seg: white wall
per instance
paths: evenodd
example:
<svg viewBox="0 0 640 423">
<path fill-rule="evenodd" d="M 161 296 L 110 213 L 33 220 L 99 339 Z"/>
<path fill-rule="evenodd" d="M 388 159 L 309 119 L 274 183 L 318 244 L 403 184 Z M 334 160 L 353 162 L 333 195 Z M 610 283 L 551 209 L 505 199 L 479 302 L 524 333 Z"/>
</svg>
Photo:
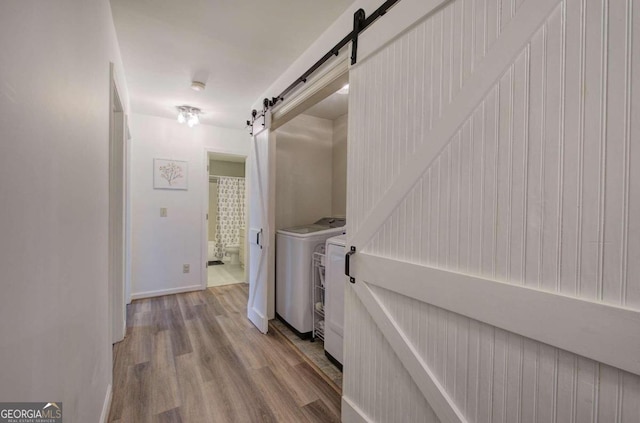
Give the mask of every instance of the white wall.
<svg viewBox="0 0 640 423">
<path fill-rule="evenodd" d="M 219 176 L 240 177 L 245 177 L 245 162 L 234 162 L 219 160 L 210 160 L 210 174 Z"/>
<path fill-rule="evenodd" d="M 346 114 L 333 120 L 332 173 L 332 216 L 346 216 L 347 169 L 347 143 L 348 115 Z"/>
<path fill-rule="evenodd" d="M 63 401 L 64 422 L 98 422 L 112 376 L 112 349 L 109 337 L 108 280 L 109 62 L 114 61 L 119 78 L 120 93 L 126 109 L 128 98 L 108 0 L 42 2 L 28 1 L 0 1 L 0 220 L 0 274 L 2 290 L 0 297 L 0 367 L 0 398 L 4 401 Z"/>
<path fill-rule="evenodd" d="M 206 168 L 205 148 L 214 149 L 219 152 L 242 155 L 248 155 L 250 137 L 246 131 L 199 125 L 193 128 L 179 124 L 175 120 L 136 114 L 132 116 L 130 124 L 132 136 L 132 167 L 135 171 L 132 177 L 132 240 L 133 244 L 132 261 L 132 294 L 135 298 L 185 290 L 197 289 L 201 286 L 202 243 L 203 234 L 207 230 L 203 222 L 203 216 L 207 207 L 205 200 L 208 183 Z M 188 161 L 188 190 L 153 190 L 153 158 L 170 158 Z M 187 275 L 182 272 L 183 264 L 190 264 L 191 270 Z M 167 218 L 160 218 L 161 207 L 167 207 Z"/>
<path fill-rule="evenodd" d="M 278 229 L 311 223 L 322 217 L 331 215 L 332 209 L 332 143 L 333 125 L 332 121 L 305 115 L 299 115 L 276 131 L 276 228 Z"/>
</svg>

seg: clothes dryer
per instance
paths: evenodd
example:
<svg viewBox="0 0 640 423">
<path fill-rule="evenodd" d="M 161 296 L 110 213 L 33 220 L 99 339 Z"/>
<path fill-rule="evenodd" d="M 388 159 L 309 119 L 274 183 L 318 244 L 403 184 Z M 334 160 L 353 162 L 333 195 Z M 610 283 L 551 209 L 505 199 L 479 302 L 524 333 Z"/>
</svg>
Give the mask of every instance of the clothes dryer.
<svg viewBox="0 0 640 423">
<path fill-rule="evenodd" d="M 345 247 L 346 235 L 342 235 L 330 238 L 326 241 L 325 274 L 325 332 L 324 344 L 325 354 L 333 361 L 342 365 L 343 361 L 343 341 L 344 319 L 344 301 L 345 289 L 348 278 L 344 273 L 345 267 L 345 257 L 346 249 Z"/>
</svg>

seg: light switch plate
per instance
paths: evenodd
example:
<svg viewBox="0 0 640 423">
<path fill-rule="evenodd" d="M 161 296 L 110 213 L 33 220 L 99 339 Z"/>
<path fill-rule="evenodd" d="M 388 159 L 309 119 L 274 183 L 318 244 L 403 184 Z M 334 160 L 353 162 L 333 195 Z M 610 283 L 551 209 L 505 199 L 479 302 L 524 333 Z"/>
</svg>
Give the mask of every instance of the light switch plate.
<svg viewBox="0 0 640 423">
<path fill-rule="evenodd" d="M 160 217 L 167 217 L 167 208 L 160 208 Z"/>
<path fill-rule="evenodd" d="M 188 264 L 183 264 L 183 273 L 189 273 L 190 271 L 190 265 Z"/>
</svg>

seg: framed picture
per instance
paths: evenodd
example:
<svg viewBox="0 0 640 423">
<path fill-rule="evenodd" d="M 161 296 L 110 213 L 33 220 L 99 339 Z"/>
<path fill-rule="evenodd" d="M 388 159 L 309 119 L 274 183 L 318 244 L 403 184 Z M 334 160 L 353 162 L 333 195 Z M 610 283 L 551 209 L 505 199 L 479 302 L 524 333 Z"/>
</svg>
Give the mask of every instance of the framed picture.
<svg viewBox="0 0 640 423">
<path fill-rule="evenodd" d="M 156 158 L 154 161 L 154 189 L 166 189 L 187 190 L 188 188 L 187 180 L 188 170 L 188 162 L 179 160 L 161 159 Z"/>
</svg>

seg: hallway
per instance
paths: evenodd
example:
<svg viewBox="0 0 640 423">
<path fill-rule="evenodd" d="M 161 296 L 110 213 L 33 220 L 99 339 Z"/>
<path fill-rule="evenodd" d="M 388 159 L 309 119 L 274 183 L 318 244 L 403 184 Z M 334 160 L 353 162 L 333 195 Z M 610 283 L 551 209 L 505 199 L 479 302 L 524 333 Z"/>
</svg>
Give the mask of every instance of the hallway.
<svg viewBox="0 0 640 423">
<path fill-rule="evenodd" d="M 114 346 L 114 394 L 109 422 L 324 422 L 339 421 L 341 396 L 337 387 L 328 382 L 310 366 L 289 341 L 272 328 L 266 336 L 260 334 L 246 318 L 248 284 L 237 284 L 188 293 L 135 301 L 128 307 L 127 334 L 125 340 Z"/>
</svg>

